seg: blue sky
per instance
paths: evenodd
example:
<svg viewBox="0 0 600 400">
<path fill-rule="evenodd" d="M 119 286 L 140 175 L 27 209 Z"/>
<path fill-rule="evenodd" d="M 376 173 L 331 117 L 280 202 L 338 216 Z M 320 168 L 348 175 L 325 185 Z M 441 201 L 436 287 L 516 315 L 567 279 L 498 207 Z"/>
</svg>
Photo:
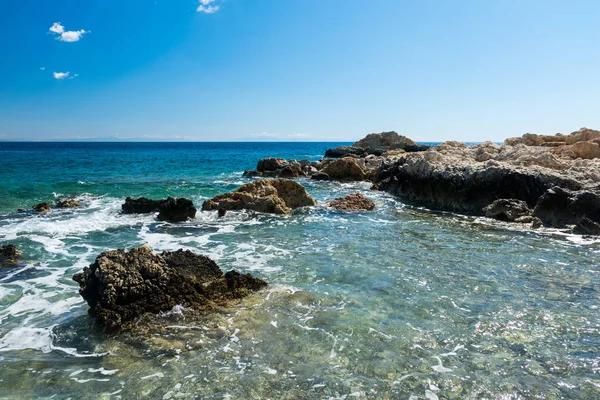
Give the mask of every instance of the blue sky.
<svg viewBox="0 0 600 400">
<path fill-rule="evenodd" d="M 543 133 L 570 132 L 585 126 L 600 130 L 600 0 L 513 0 L 493 1 L 469 0 L 106 0 L 6 0 L 2 2 L 0 55 L 0 140 L 47 140 L 110 137 L 156 140 L 307 140 L 352 141 L 372 132 L 394 130 L 419 141 L 458 140 L 467 141 L 500 140 L 528 132 Z"/>
</svg>

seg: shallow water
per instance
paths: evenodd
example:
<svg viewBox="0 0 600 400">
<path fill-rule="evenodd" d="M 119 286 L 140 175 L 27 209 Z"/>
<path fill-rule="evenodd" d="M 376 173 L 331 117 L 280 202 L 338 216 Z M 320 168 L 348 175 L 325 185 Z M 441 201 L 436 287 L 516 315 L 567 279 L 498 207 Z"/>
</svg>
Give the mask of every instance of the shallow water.
<svg viewBox="0 0 600 400">
<path fill-rule="evenodd" d="M 0 243 L 12 242 L 25 253 L 21 265 L 0 272 L 0 398 L 79 398 L 350 399 L 359 398 L 446 399 L 561 399 L 596 399 L 600 397 L 600 341 L 599 300 L 600 242 L 551 231 L 521 230 L 482 218 L 435 213 L 405 205 L 385 193 L 369 191 L 369 185 L 299 180 L 318 201 L 361 191 L 376 203 L 376 211 L 367 213 L 338 213 L 321 206 L 296 211 L 293 215 L 251 218 L 243 212 L 231 212 L 222 220 L 213 213 L 198 212 L 195 220 L 180 224 L 160 223 L 153 215 L 123 215 L 118 212 L 125 196 L 188 196 L 199 206 L 205 198 L 234 189 L 244 182 L 241 171 L 253 168 L 258 158 L 270 155 L 317 160 L 331 144 L 127 144 L 28 145 L 3 143 L 0 148 L 4 168 L 0 172 Z M 127 335 L 107 335 L 95 328 L 71 278 L 105 249 L 133 247 L 146 243 L 156 251 L 186 248 L 211 256 L 222 268 L 250 272 L 268 281 L 271 287 L 211 315 L 193 319 L 180 308 L 159 318 L 164 330 L 146 340 Z M 84 205 L 80 209 L 54 210 L 45 215 L 17 214 L 12 210 L 63 196 L 77 198 Z"/>
</svg>

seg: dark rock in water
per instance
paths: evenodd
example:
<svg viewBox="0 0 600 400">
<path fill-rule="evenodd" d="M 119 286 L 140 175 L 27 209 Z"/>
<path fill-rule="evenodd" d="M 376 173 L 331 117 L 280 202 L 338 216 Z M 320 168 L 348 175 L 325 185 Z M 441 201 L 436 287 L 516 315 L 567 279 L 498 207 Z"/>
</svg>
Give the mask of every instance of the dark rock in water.
<svg viewBox="0 0 600 400">
<path fill-rule="evenodd" d="M 537 217 L 533 217 L 531 224 L 531 228 L 534 229 L 538 229 L 542 227 L 543 226 L 543 222 L 538 218 Z"/>
<path fill-rule="evenodd" d="M 154 255 L 149 247 L 141 246 L 127 252 L 123 250 L 112 250 L 101 253 L 92 264 L 81 273 L 75 274 L 72 278 L 81 285 L 79 292 L 89 305 L 89 313 L 94 316 L 99 324 L 110 329 L 132 329 L 135 319 L 145 314 L 171 310 L 174 306 L 179 305 L 202 311 L 207 311 L 226 304 L 231 300 L 243 297 L 266 286 L 266 282 L 247 274 L 243 275 L 233 271 L 223 274 L 217 264 L 207 257 L 182 250 Z"/>
<path fill-rule="evenodd" d="M 213 199 L 205 201 L 202 206 L 202 211 L 211 210 L 216 210 L 222 208 L 228 210 L 236 210 L 247 209 L 265 213 L 284 214 L 291 213 L 292 209 L 305 206 L 312 206 L 317 202 L 309 196 L 305 188 L 297 182 L 286 179 L 277 179 L 275 180 L 258 180 L 244 185 L 235 191 L 214 197 Z"/>
<path fill-rule="evenodd" d="M 512 222 L 521 217 L 530 216 L 531 211 L 526 202 L 521 200 L 513 199 L 500 199 L 494 201 L 490 206 L 485 207 L 483 211 L 486 217 L 492 218 L 504 221 Z M 532 222 L 530 220 L 522 222 Z"/>
<path fill-rule="evenodd" d="M 374 209 L 375 205 L 373 202 L 358 192 L 347 196 L 343 198 L 337 198 L 329 202 L 329 206 L 338 210 L 345 211 L 362 211 L 364 210 L 369 211 Z"/>
<path fill-rule="evenodd" d="M 325 157 L 332 158 L 338 158 L 355 156 L 359 157 L 363 157 L 368 154 L 365 149 L 359 147 L 343 146 L 336 147 L 338 148 L 327 149 L 325 153 Z"/>
<path fill-rule="evenodd" d="M 279 158 L 270 157 L 258 161 L 256 171 L 245 171 L 243 176 L 250 177 L 260 176 L 269 177 L 294 178 L 306 175 L 301 164 L 295 160 L 286 160 Z"/>
<path fill-rule="evenodd" d="M 498 199 L 518 199 L 526 202 L 529 207 L 533 207 L 540 196 L 553 186 L 581 189 L 581 184 L 575 180 L 563 177 L 551 171 L 545 172 L 498 164 L 493 161 L 482 163 L 467 163 L 446 164 L 429 160 L 429 152 L 413 153 L 409 156 L 385 164 L 378 170 L 377 183 L 374 188 L 387 191 L 410 203 L 438 210 L 460 212 L 481 215 L 483 209 Z"/>
<path fill-rule="evenodd" d="M 311 179 L 319 181 L 325 181 L 330 179 L 329 175 L 327 173 L 321 172 L 317 172 L 311 176 Z"/>
<path fill-rule="evenodd" d="M 595 222 L 590 219 L 584 216 L 578 223 L 575 227 L 574 233 L 578 234 L 587 235 L 593 235 L 600 236 L 600 223 Z"/>
<path fill-rule="evenodd" d="M 66 200 L 59 201 L 56 203 L 56 207 L 59 208 L 65 208 L 80 207 L 81 205 L 79 202 L 73 199 L 70 199 Z"/>
<path fill-rule="evenodd" d="M 159 208 L 159 212 L 158 219 L 162 221 L 177 222 L 185 221 L 189 218 L 194 218 L 197 211 L 192 201 L 186 198 L 177 198 L 169 197 Z"/>
<path fill-rule="evenodd" d="M 258 177 L 262 176 L 262 173 L 256 170 L 245 170 L 242 176 L 245 177 Z"/>
<path fill-rule="evenodd" d="M 265 172 L 276 171 L 288 165 L 287 161 L 281 158 L 275 158 L 271 157 L 269 158 L 262 159 L 258 161 L 256 170 L 260 172 Z"/>
<path fill-rule="evenodd" d="M 17 258 L 21 255 L 21 251 L 18 250 L 13 244 L 8 244 L 3 247 L 0 247 L 0 267 L 6 267 L 13 266 L 17 264 Z"/>
<path fill-rule="evenodd" d="M 218 218 L 221 218 L 225 216 L 227 212 L 228 211 L 224 208 L 219 208 L 218 211 Z"/>
<path fill-rule="evenodd" d="M 345 157 L 333 161 L 329 163 L 323 168 L 322 172 L 327 174 L 330 178 L 343 181 L 361 181 L 366 179 L 366 173 L 355 158 Z"/>
<path fill-rule="evenodd" d="M 585 218 L 594 223 L 600 223 L 600 194 L 587 190 L 573 191 L 556 186 L 549 189 L 539 198 L 534 210 L 533 215 L 541 219 L 547 225 L 558 228 L 562 228 L 567 225 L 578 224 Z"/>
<path fill-rule="evenodd" d="M 19 208 L 15 211 L 18 213 L 22 213 L 27 211 L 27 210 L 23 208 Z"/>
<path fill-rule="evenodd" d="M 122 206 L 122 211 L 127 214 L 136 213 L 151 213 L 159 210 L 160 206 L 164 204 L 167 200 L 153 200 L 142 197 L 135 199 L 127 197 L 124 204 Z"/>
<path fill-rule="evenodd" d="M 40 203 L 32 207 L 35 211 L 40 212 L 46 212 L 51 210 L 51 208 L 49 204 L 44 202 L 42 203 Z"/>
</svg>

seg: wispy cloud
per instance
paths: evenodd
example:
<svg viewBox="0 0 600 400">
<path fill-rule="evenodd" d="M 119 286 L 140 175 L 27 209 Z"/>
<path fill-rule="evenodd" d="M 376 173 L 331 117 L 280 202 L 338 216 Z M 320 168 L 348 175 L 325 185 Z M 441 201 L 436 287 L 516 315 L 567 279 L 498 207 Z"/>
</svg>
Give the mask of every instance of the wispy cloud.
<svg viewBox="0 0 600 400">
<path fill-rule="evenodd" d="M 76 42 L 80 40 L 82 35 L 90 32 L 85 30 L 71 31 L 65 31 L 65 27 L 59 22 L 55 22 L 49 29 L 49 33 L 50 32 L 57 35 L 56 39 L 60 41 L 67 42 Z"/>
<path fill-rule="evenodd" d="M 200 12 L 210 14 L 214 13 L 220 9 L 220 6 L 215 4 L 215 0 L 199 0 L 199 5 L 196 12 Z"/>
<path fill-rule="evenodd" d="M 46 68 L 42 66 L 41 68 L 40 66 L 40 70 L 44 71 Z"/>
<path fill-rule="evenodd" d="M 62 80 L 70 77 L 70 72 L 54 72 L 53 74 L 54 78 L 58 80 Z"/>
</svg>

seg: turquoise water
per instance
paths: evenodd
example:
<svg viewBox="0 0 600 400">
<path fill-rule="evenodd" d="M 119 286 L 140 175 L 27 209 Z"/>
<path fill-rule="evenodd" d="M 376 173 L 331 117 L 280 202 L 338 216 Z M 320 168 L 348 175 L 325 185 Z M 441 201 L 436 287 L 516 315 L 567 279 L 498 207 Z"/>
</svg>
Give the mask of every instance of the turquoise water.
<svg viewBox="0 0 600 400">
<path fill-rule="evenodd" d="M 13 243 L 24 252 L 21 265 L 0 272 L 0 398 L 80 398 L 347 399 L 600 399 L 600 333 L 599 302 L 600 242 L 555 231 L 523 231 L 488 219 L 433 212 L 405 205 L 385 193 L 371 192 L 365 183 L 347 184 L 299 180 L 321 204 L 286 216 L 251 216 L 236 211 L 219 220 L 214 213 L 198 213 L 193 221 L 177 224 L 158 222 L 153 215 L 123 215 L 118 211 L 126 196 L 187 196 L 199 207 L 203 200 L 236 188 L 247 180 L 240 175 L 265 156 L 315 160 L 336 143 L 204 144 L 34 144 L 0 143 L 0 243 Z M 160 317 L 157 333 L 149 338 L 105 334 L 95 328 L 71 278 L 105 249 L 134 247 L 146 243 L 156 251 L 187 248 L 212 257 L 225 271 L 233 268 L 259 276 L 271 283 L 269 288 L 209 316 L 194 319 L 178 308 Z M 360 191 L 377 203 L 373 212 L 343 214 L 325 208 L 324 200 Z M 14 213 L 14 209 L 64 197 L 76 197 L 82 208 L 52 211 L 43 215 Z"/>
</svg>

